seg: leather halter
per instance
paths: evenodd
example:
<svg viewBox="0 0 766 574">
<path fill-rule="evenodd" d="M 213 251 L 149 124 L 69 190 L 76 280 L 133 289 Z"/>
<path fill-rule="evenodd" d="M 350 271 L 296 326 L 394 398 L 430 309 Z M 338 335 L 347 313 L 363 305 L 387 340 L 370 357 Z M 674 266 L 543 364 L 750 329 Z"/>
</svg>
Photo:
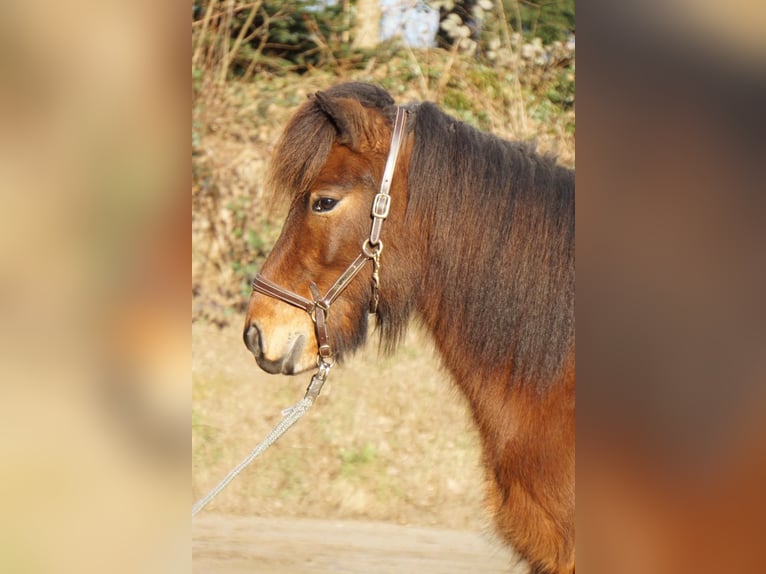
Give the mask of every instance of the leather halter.
<svg viewBox="0 0 766 574">
<path fill-rule="evenodd" d="M 330 306 L 357 275 L 369 260 L 373 260 L 373 293 L 370 309 L 371 314 L 377 312 L 379 271 L 380 264 L 379 260 L 383 247 L 380 237 L 383 222 L 388 215 L 390 206 L 390 189 L 393 175 L 401 145 L 404 138 L 408 112 L 402 106 L 397 106 L 396 116 L 388 155 L 379 191 L 373 199 L 371 214 L 373 220 L 369 237 L 362 242 L 361 252 L 333 284 L 324 296 L 320 295 L 317 285 L 312 281 L 309 285 L 313 300 L 307 299 L 272 282 L 257 274 L 251 285 L 254 290 L 304 310 L 314 322 L 318 348 L 318 366 L 330 367 L 333 363 L 333 352 L 330 344 L 326 321 Z"/>
</svg>

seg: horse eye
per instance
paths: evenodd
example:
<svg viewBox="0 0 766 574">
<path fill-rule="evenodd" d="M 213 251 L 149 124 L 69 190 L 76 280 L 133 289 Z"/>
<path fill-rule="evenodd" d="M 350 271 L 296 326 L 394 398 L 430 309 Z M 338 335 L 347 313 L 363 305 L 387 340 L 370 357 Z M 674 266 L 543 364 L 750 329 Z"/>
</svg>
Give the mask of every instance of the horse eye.
<svg viewBox="0 0 766 574">
<path fill-rule="evenodd" d="M 312 206 L 312 211 L 320 213 L 325 212 L 331 211 L 335 206 L 337 204 L 337 200 L 327 197 L 323 197 L 314 202 Z"/>
</svg>

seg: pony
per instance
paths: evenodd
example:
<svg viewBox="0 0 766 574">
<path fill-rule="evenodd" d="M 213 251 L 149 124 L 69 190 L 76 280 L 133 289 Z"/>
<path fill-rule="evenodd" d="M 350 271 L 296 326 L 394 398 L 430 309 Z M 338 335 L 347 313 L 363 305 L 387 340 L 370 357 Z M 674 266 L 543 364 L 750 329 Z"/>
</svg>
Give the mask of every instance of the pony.
<svg viewBox="0 0 766 574">
<path fill-rule="evenodd" d="M 382 351 L 393 351 L 412 320 L 420 321 L 433 340 L 445 368 L 466 399 L 480 436 L 486 480 L 486 501 L 501 539 L 527 560 L 534 574 L 575 573 L 575 478 L 574 172 L 525 143 L 506 141 L 454 119 L 427 101 L 397 106 L 385 89 L 352 81 L 312 94 L 290 119 L 274 151 L 269 174 L 269 186 L 290 205 L 281 233 L 256 280 L 246 313 L 243 338 L 261 368 L 270 373 L 297 374 L 341 360 L 365 343 L 373 310 Z"/>
</svg>

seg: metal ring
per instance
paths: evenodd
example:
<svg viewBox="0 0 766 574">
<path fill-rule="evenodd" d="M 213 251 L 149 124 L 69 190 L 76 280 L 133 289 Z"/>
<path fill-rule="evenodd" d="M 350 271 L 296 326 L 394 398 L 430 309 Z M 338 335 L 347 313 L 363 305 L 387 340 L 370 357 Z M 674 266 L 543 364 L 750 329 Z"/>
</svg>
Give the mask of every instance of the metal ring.
<svg viewBox="0 0 766 574">
<path fill-rule="evenodd" d="M 325 379 L 330 370 L 335 364 L 335 360 L 331 357 L 329 360 L 321 355 L 317 355 L 317 366 L 320 371 L 316 374 Z"/>
<path fill-rule="evenodd" d="M 377 256 L 382 252 L 383 248 L 383 242 L 379 240 L 378 242 L 373 245 L 368 238 L 363 241 L 362 246 L 362 251 L 365 256 L 369 258 L 373 258 Z"/>
</svg>

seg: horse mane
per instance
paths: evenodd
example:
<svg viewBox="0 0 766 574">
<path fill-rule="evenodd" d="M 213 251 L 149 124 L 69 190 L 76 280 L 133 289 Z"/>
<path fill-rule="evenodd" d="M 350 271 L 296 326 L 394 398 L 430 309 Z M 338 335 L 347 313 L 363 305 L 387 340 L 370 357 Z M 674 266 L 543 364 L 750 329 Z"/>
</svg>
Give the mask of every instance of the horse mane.
<svg viewBox="0 0 766 574">
<path fill-rule="evenodd" d="M 480 131 L 445 114 L 435 104 L 421 102 L 410 115 L 415 138 L 409 169 L 409 191 L 408 219 L 418 221 L 418 228 L 426 230 L 430 264 L 422 283 L 440 296 L 440 321 L 460 325 L 460 343 L 487 361 L 510 357 L 514 381 L 554 381 L 574 347 L 574 172 L 556 164 L 555 157 L 538 154 L 530 144 L 510 142 Z M 401 327 L 392 325 L 392 335 Z"/>
<path fill-rule="evenodd" d="M 452 118 L 430 103 L 409 104 L 408 132 L 414 132 L 414 145 L 409 166 L 407 223 L 425 233 L 427 269 L 419 280 L 437 298 L 434 330 L 461 328 L 457 353 L 474 355 L 477 368 L 491 369 L 491 364 L 511 362 L 512 379 L 522 384 L 531 381 L 554 381 L 574 347 L 574 172 L 556 164 L 555 158 L 536 153 L 531 145 L 500 139 Z M 276 197 L 292 201 L 306 193 L 326 161 L 337 133 L 334 125 L 313 99 L 308 101 L 293 115 L 275 149 L 268 183 Z M 378 319 L 382 347 L 393 350 L 407 329 L 414 305 L 412 298 L 394 303 L 382 293 Z M 386 91 L 373 85 L 352 82 L 336 86 L 324 92 L 329 96 L 355 98 L 366 107 L 374 108 L 392 121 L 395 110 L 394 101 Z"/>
</svg>

